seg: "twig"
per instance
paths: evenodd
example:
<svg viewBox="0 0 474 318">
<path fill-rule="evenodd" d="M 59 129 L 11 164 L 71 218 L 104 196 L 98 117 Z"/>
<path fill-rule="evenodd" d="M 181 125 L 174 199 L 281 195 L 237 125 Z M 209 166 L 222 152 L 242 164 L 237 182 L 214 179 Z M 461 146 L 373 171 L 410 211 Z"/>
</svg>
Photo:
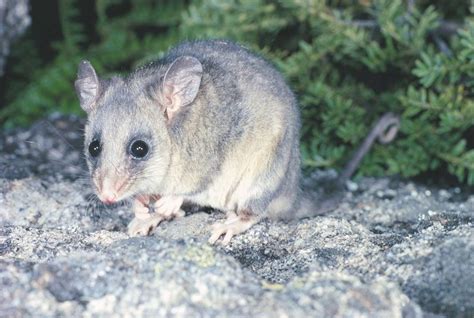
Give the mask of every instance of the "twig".
<svg viewBox="0 0 474 318">
<path fill-rule="evenodd" d="M 451 50 L 444 40 L 437 34 L 433 33 L 432 35 L 435 42 L 439 50 L 447 56 L 452 58 L 453 54 Z"/>
</svg>

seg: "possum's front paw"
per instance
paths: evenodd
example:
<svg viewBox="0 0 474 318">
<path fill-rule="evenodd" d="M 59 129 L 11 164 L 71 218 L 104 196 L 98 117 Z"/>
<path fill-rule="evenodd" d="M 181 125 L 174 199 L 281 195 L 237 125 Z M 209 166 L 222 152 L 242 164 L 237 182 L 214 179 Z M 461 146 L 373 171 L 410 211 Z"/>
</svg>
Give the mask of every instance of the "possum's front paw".
<svg viewBox="0 0 474 318">
<path fill-rule="evenodd" d="M 140 236 L 146 236 L 152 233 L 153 231 L 164 219 L 161 215 L 155 214 L 149 214 L 149 218 L 139 218 L 135 217 L 128 226 L 128 234 L 133 237 Z"/>
<path fill-rule="evenodd" d="M 185 212 L 181 208 L 183 202 L 183 198 L 179 197 L 169 196 L 162 197 L 153 204 L 153 208 L 156 214 L 158 214 L 168 221 L 174 218 L 179 218 L 185 216 Z"/>
</svg>

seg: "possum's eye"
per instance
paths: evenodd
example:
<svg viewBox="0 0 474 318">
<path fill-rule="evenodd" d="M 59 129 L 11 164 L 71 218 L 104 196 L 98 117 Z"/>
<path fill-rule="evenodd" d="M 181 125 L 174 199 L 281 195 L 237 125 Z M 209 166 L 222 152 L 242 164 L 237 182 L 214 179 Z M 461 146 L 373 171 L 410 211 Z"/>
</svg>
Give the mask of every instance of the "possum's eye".
<svg viewBox="0 0 474 318">
<path fill-rule="evenodd" d="M 136 140 L 131 143 L 130 149 L 129 151 L 132 156 L 136 159 L 141 159 L 145 157 L 147 155 L 149 148 L 148 144 L 145 141 L 141 140 Z"/>
<path fill-rule="evenodd" d="M 100 154 L 101 150 L 100 140 L 93 140 L 89 145 L 89 149 L 88 147 L 89 152 L 92 157 L 96 157 Z"/>
</svg>

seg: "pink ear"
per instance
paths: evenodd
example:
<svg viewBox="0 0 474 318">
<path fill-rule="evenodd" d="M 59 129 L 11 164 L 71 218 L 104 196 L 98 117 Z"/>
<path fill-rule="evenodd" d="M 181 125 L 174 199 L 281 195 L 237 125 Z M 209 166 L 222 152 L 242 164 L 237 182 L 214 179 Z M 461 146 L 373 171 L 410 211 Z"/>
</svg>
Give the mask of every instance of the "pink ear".
<svg viewBox="0 0 474 318">
<path fill-rule="evenodd" d="M 96 73 L 94 69 L 89 61 L 84 60 L 79 63 L 77 78 L 75 82 L 75 88 L 80 102 L 80 106 L 88 113 L 94 109 L 96 101 L 98 97 L 99 93 L 99 80 Z"/>
<path fill-rule="evenodd" d="M 165 110 L 169 120 L 184 107 L 192 103 L 196 97 L 200 86 L 203 69 L 201 63 L 196 58 L 189 56 L 183 56 L 176 59 L 167 70 L 163 79 L 160 99 L 165 109 Z"/>
</svg>

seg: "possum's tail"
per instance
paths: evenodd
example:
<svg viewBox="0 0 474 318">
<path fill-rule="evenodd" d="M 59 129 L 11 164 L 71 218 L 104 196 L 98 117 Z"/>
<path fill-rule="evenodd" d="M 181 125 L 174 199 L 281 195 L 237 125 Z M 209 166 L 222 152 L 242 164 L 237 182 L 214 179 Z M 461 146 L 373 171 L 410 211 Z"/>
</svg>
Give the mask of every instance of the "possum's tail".
<svg viewBox="0 0 474 318">
<path fill-rule="evenodd" d="M 391 113 L 386 113 L 378 120 L 362 143 L 346 165 L 339 177 L 335 179 L 323 183 L 317 187 L 323 191 L 319 192 L 302 192 L 300 199 L 300 205 L 297 211 L 293 216 L 298 218 L 302 218 L 325 214 L 334 210 L 338 207 L 344 196 L 346 182 L 353 176 L 363 158 L 371 148 L 376 139 L 383 144 L 390 143 L 396 136 L 400 125 L 400 121 L 399 117 Z"/>
<path fill-rule="evenodd" d="M 326 214 L 334 210 L 338 207 L 340 203 L 343 198 L 343 193 L 342 189 L 327 195 L 314 195 L 314 193 L 308 192 L 302 192 L 299 201 L 299 207 L 296 212 L 292 217 L 298 219 L 316 216 Z"/>
</svg>

